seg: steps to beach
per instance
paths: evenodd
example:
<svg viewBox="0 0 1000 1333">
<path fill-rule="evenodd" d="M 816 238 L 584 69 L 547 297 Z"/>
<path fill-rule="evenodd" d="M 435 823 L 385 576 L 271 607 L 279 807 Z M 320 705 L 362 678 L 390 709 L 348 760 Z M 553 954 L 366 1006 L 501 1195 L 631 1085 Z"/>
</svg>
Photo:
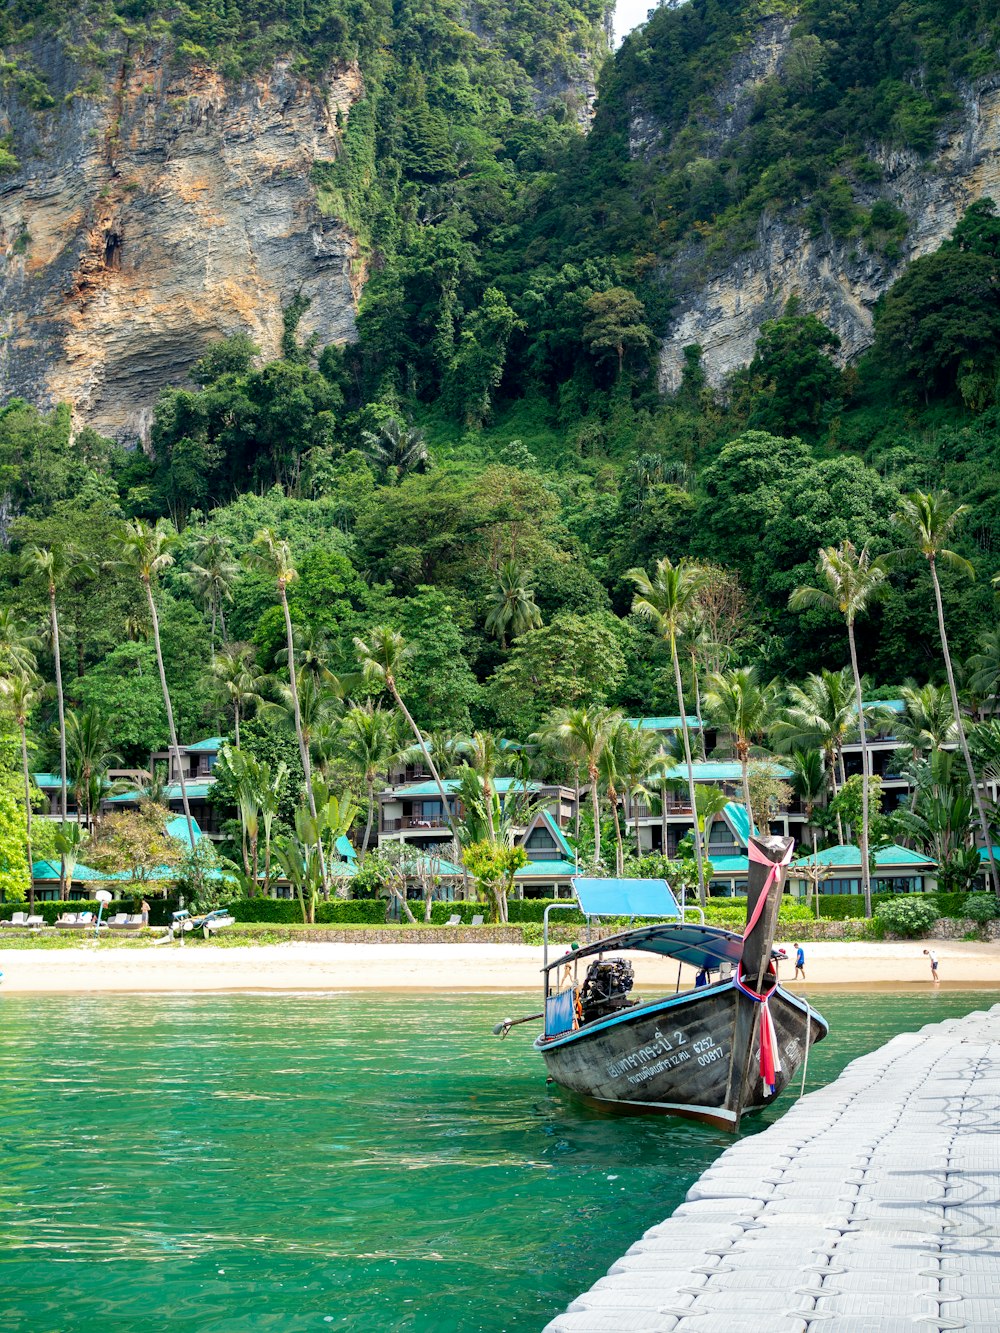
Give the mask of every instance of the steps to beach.
<svg viewBox="0 0 1000 1333">
<path fill-rule="evenodd" d="M 702 1176 L 670 1219 L 650 1229 L 600 1281 L 547 1326 L 546 1333 L 894 1333 L 960 1329 L 994 1333 L 1000 1328 L 1000 1010 L 1000 1006 L 898 1036 L 878 1050 L 851 1063 L 836 1081 L 798 1101 L 777 1123 L 729 1148 Z"/>
</svg>

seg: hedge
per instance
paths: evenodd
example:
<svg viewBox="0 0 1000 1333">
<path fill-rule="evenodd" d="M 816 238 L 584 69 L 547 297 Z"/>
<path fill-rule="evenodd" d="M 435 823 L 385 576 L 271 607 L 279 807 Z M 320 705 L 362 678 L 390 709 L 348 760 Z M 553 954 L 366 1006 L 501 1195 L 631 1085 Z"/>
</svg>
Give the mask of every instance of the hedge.
<svg viewBox="0 0 1000 1333">
<path fill-rule="evenodd" d="M 97 914 L 101 904 L 92 900 L 76 900 L 72 901 L 37 901 L 32 910 L 27 903 L 0 903 L 0 920 L 9 920 L 15 912 L 31 913 L 42 916 L 47 925 L 53 925 L 59 916 L 65 913 L 91 912 Z M 176 910 L 176 900 L 150 898 L 150 925 L 164 925 L 168 923 L 171 911 Z M 118 913 L 137 914 L 142 900 L 141 896 L 133 899 L 115 900 L 105 905 L 102 916 L 103 921 Z"/>
<path fill-rule="evenodd" d="M 879 904 L 913 898 L 936 905 L 939 917 L 960 918 L 966 916 L 967 892 L 950 893 L 936 892 L 934 893 L 909 895 L 888 893 L 872 893 L 873 915 Z M 862 895 L 819 895 L 819 917 L 835 920 L 858 919 L 864 918 L 864 900 Z"/>
<path fill-rule="evenodd" d="M 338 924 L 383 925 L 385 920 L 386 902 L 378 899 L 335 899 L 316 903 L 315 924 Z M 235 901 L 227 906 L 237 922 L 244 923 L 303 924 L 302 909 L 298 899 L 276 899 L 260 897 Z"/>
</svg>

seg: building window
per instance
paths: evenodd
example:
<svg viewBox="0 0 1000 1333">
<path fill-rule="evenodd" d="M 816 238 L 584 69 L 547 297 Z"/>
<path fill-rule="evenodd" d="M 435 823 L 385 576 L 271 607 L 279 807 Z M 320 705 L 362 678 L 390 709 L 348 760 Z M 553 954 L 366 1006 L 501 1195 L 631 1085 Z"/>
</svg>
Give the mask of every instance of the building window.
<svg viewBox="0 0 1000 1333">
<path fill-rule="evenodd" d="M 538 826 L 531 831 L 523 846 L 528 850 L 539 849 L 550 851 L 556 847 L 555 840 L 543 826 Z"/>
</svg>

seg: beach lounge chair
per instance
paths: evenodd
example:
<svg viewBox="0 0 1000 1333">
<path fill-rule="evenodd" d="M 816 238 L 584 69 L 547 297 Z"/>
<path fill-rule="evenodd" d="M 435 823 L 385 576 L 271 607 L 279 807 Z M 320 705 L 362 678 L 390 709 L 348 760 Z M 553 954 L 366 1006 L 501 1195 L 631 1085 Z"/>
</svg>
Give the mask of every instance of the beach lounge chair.
<svg viewBox="0 0 1000 1333">
<path fill-rule="evenodd" d="M 484 924 L 484 916 L 481 914 L 477 914 L 472 917 L 470 925 L 475 926 L 480 926 Z"/>
<path fill-rule="evenodd" d="M 25 924 L 30 929 L 37 929 L 41 928 L 46 924 L 43 916 L 39 915 L 29 915 Z"/>
<path fill-rule="evenodd" d="M 449 927 L 457 926 L 461 920 L 461 915 L 456 913 L 451 915 L 445 924 Z"/>
<path fill-rule="evenodd" d="M 107 921 L 108 929 L 115 930 L 127 928 L 129 918 L 127 913 L 117 913 Z"/>
<path fill-rule="evenodd" d="M 80 928 L 79 913 L 62 913 L 55 923 L 56 928 L 63 930 Z"/>
<path fill-rule="evenodd" d="M 13 913 L 9 920 L 0 921 L 0 927 L 7 928 L 25 928 L 28 923 L 28 913 L 21 911 Z"/>
<path fill-rule="evenodd" d="M 204 939 L 210 939 L 213 933 L 228 926 L 235 924 L 235 918 L 222 908 L 217 911 L 209 914 L 200 922 Z"/>
<path fill-rule="evenodd" d="M 142 930 L 143 926 L 143 918 L 141 913 L 128 915 L 123 928 L 130 931 Z"/>
</svg>

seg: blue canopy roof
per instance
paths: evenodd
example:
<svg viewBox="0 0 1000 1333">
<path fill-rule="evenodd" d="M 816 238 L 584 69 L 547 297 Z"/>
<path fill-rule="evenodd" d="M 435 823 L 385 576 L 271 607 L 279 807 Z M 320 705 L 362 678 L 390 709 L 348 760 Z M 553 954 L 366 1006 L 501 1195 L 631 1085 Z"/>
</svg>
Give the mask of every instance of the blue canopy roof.
<svg viewBox="0 0 1000 1333">
<path fill-rule="evenodd" d="M 736 963 L 742 956 L 744 942 L 741 935 L 720 928 L 704 926 L 697 923 L 654 925 L 623 933 L 574 950 L 548 964 L 549 971 L 573 959 L 622 950 L 637 950 L 675 959 L 698 969 L 716 970 L 723 962 Z"/>
<path fill-rule="evenodd" d="M 662 879 L 600 879 L 575 876 L 572 883 L 584 914 L 591 916 L 664 917 L 681 917 L 680 908 L 666 881 Z"/>
</svg>

